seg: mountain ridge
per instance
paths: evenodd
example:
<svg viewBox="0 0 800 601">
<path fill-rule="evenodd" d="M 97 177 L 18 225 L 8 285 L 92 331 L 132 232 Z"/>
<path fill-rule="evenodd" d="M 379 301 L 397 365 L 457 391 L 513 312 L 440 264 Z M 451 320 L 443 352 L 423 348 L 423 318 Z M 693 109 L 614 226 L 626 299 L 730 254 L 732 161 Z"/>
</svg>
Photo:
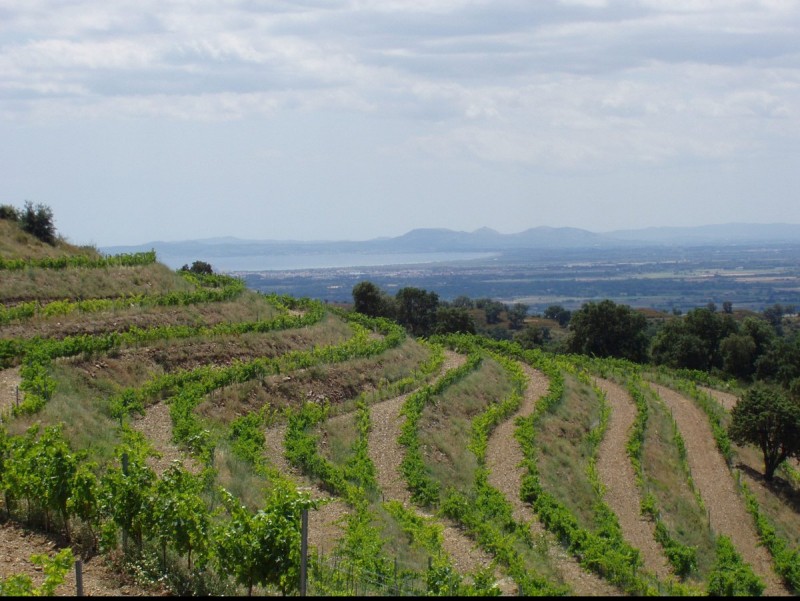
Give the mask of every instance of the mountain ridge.
<svg viewBox="0 0 800 601">
<path fill-rule="evenodd" d="M 344 240 L 310 241 L 263 239 L 265 240 L 242 239 L 230 236 L 178 241 L 156 241 L 135 245 L 103 247 L 99 250 L 112 254 L 154 249 L 165 255 L 202 253 L 212 256 L 249 256 L 278 251 L 283 253 L 328 252 L 388 253 L 409 252 L 496 252 L 524 249 L 547 248 L 602 248 L 663 245 L 745 244 L 762 242 L 777 243 L 800 243 L 800 224 L 773 223 L 769 224 L 731 223 L 697 226 L 669 226 L 622 230 L 599 233 L 579 228 L 539 226 L 506 235 L 486 226 L 469 232 L 441 228 L 417 228 L 399 236 L 375 238 L 361 241 Z"/>
</svg>

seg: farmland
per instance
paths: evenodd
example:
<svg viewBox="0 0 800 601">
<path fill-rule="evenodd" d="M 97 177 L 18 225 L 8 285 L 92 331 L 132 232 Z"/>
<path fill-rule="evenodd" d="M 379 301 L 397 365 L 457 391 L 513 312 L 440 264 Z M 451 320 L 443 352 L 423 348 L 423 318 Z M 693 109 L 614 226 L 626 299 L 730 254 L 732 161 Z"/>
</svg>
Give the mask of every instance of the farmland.
<svg viewBox="0 0 800 601">
<path fill-rule="evenodd" d="M 795 466 L 785 466 L 771 484 L 761 477 L 758 453 L 732 443 L 725 434 L 736 386 L 705 374 L 576 355 L 558 355 L 473 335 L 449 334 L 416 339 L 391 320 L 368 317 L 305 295 L 255 289 L 249 279 L 166 268 L 152 252 L 105 258 L 91 249 L 44 245 L 25 233 L 7 230 L 10 243 L 2 247 L 0 345 L 2 539 L 4 591 L 52 586 L 55 594 L 74 595 L 73 559 L 83 560 L 86 590 L 92 594 L 232 595 L 298 593 L 301 513 L 308 510 L 308 592 L 314 594 L 696 595 L 745 593 L 786 595 L 799 593 L 800 487 Z M 641 281 L 663 282 L 663 265 L 640 267 Z M 45 553 L 50 570 L 36 569 L 27 553 Z M 628 281 L 606 272 L 604 281 Z"/>
<path fill-rule="evenodd" d="M 427 264 L 317 269 L 234 272 L 252 289 L 276 291 L 333 302 L 349 302 L 351 288 L 362 279 L 367 279 L 388 290 L 411 286 L 432 290 L 448 301 L 462 295 L 474 298 L 485 297 L 528 304 L 533 312 L 540 312 L 552 304 L 560 304 L 569 309 L 577 308 L 585 301 L 605 298 L 639 307 L 668 311 L 683 311 L 712 302 L 732 301 L 738 308 L 758 311 L 773 303 L 795 304 L 800 294 L 800 246 L 788 244 L 715 246 L 534 250 L 507 252 L 489 259 Z"/>
</svg>

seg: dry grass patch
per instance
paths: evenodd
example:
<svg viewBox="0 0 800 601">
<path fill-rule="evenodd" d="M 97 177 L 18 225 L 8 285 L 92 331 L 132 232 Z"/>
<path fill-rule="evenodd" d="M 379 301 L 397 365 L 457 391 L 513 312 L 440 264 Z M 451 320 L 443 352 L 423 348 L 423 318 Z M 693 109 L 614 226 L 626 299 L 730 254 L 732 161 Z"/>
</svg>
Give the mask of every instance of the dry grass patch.
<svg viewBox="0 0 800 601">
<path fill-rule="evenodd" d="M 34 268 L 3 272 L 3 285 L 0 289 L 0 302 L 8 303 L 21 301 L 36 300 L 43 302 L 50 300 L 106 298 L 114 298 L 140 294 L 153 295 L 179 291 L 188 291 L 193 289 L 192 285 L 163 264 L 157 263 L 143 266 L 121 266 L 97 268 L 44 269 Z"/>
<path fill-rule="evenodd" d="M 786 541 L 795 548 L 800 548 L 800 491 L 792 482 L 780 477 L 778 472 L 774 477 L 772 482 L 767 482 L 763 476 L 763 458 L 761 452 L 753 447 L 741 447 L 734 445 L 733 449 L 737 457 L 733 464 L 741 471 L 742 477 L 758 501 L 761 511 L 775 528 L 778 536 Z"/>
<path fill-rule="evenodd" d="M 688 481 L 688 475 L 681 466 L 682 461 L 675 439 L 677 430 L 668 410 L 660 399 L 651 394 L 646 394 L 648 405 L 648 419 L 642 449 L 641 461 L 645 479 L 643 492 L 654 495 L 662 520 L 673 538 L 684 545 L 697 547 L 699 581 L 695 580 L 696 585 L 704 582 L 715 558 L 715 536 L 709 526 L 706 511 L 700 506 Z"/>
<path fill-rule="evenodd" d="M 474 483 L 477 461 L 473 453 L 467 448 L 471 435 L 471 421 L 491 404 L 502 400 L 512 391 L 512 385 L 502 367 L 492 359 L 484 359 L 479 368 L 446 389 L 442 395 L 424 408 L 419 423 L 419 439 L 426 465 L 434 479 L 440 483 L 443 491 L 452 486 L 463 493 L 469 491 Z"/>
<path fill-rule="evenodd" d="M 288 374 L 282 374 L 235 385 L 216 391 L 197 407 L 198 414 L 215 422 L 227 424 L 238 417 L 267 405 L 277 410 L 287 407 L 297 407 L 308 401 L 330 401 L 332 415 L 354 410 L 354 400 L 363 392 L 373 391 L 383 384 L 398 380 L 409 375 L 429 354 L 428 349 L 411 339 L 407 339 L 398 347 L 387 351 L 375 357 L 357 359 L 338 364 L 322 364 Z M 339 325 L 349 329 L 347 325 L 339 321 Z"/>
<path fill-rule="evenodd" d="M 206 365 L 226 366 L 236 361 L 246 361 L 261 357 L 275 357 L 293 350 L 304 350 L 313 345 L 323 346 L 341 343 L 353 334 L 347 324 L 334 317 L 329 317 L 317 324 L 299 329 L 237 335 L 220 335 L 155 341 L 146 346 L 118 349 L 106 355 L 70 359 L 75 369 L 84 372 L 94 381 L 93 385 L 111 390 L 143 385 L 147 380 L 163 373 L 173 372 L 182 369 L 187 370 Z"/>
<path fill-rule="evenodd" d="M 92 459 L 102 462 L 112 457 L 113 449 L 120 441 L 118 433 L 119 422 L 112 419 L 105 410 L 107 396 L 100 390 L 87 388 L 85 376 L 76 372 L 67 364 L 60 362 L 54 365 L 51 372 L 56 381 L 56 390 L 53 396 L 39 413 L 33 415 L 21 416 L 10 421 L 6 426 L 10 434 L 21 435 L 35 422 L 46 426 L 64 423 L 64 435 L 70 442 L 71 447 L 76 450 L 89 450 Z"/>
<path fill-rule="evenodd" d="M 565 391 L 560 403 L 541 418 L 535 443 L 542 486 L 575 515 L 582 527 L 591 531 L 595 530 L 593 505 L 598 501 L 594 489 L 587 476 L 587 469 L 592 450 L 587 434 L 600 422 L 600 403 L 590 386 L 581 383 L 569 376 L 565 376 Z"/>
<path fill-rule="evenodd" d="M 176 307 L 157 306 L 151 307 L 136 306 L 103 311 L 85 313 L 77 311 L 68 314 L 49 317 L 39 316 L 21 323 L 13 323 L 0 326 L 0 338 L 30 338 L 36 336 L 52 338 L 61 338 L 72 335 L 87 334 L 95 335 L 115 331 L 125 331 L 133 326 L 144 329 L 160 326 L 211 326 L 222 323 L 250 322 L 273 319 L 277 314 L 278 310 L 267 302 L 264 297 L 251 291 L 245 291 L 240 297 L 232 301 L 201 303 Z"/>
<path fill-rule="evenodd" d="M 257 473 L 252 464 L 236 456 L 229 447 L 225 441 L 220 441 L 215 449 L 213 466 L 216 471 L 216 484 L 223 487 L 252 511 L 256 511 L 263 508 L 266 491 L 269 489 L 270 483 L 264 476 Z"/>
<path fill-rule="evenodd" d="M 100 258 L 100 254 L 95 248 L 87 246 L 78 247 L 69 243 L 62 239 L 57 239 L 54 246 L 43 242 L 34 236 L 22 230 L 17 222 L 0 219 L 0 258 L 7 259 L 32 259 L 55 258 L 66 256 L 84 255 L 94 258 Z"/>
</svg>

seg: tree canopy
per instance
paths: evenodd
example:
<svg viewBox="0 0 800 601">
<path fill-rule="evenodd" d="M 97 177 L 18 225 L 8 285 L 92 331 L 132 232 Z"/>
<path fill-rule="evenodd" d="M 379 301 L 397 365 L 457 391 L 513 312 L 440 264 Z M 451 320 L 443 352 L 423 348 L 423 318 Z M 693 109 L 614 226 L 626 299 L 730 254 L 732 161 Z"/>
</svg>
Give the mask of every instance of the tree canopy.
<svg viewBox="0 0 800 601">
<path fill-rule="evenodd" d="M 20 216 L 21 225 L 23 230 L 31 234 L 46 243 L 53 245 L 56 241 L 56 229 L 54 223 L 53 213 L 49 206 L 38 204 L 34 206 L 32 202 L 26 201 L 25 206 Z"/>
<path fill-rule="evenodd" d="M 778 388 L 758 383 L 747 391 L 734 407 L 731 413 L 732 420 L 729 429 L 730 439 L 739 444 L 753 444 L 761 449 L 764 461 L 764 472 L 766 480 L 772 480 L 777 467 L 789 457 L 800 456 L 800 404 L 790 399 Z"/>
<path fill-rule="evenodd" d="M 569 327 L 572 333 L 567 346 L 571 352 L 602 357 L 615 357 L 628 359 L 634 361 L 642 361 L 646 358 L 647 338 L 645 333 L 647 322 L 645 316 L 626 305 L 619 305 L 610 300 L 604 300 L 600 302 L 590 302 L 585 304 L 571 316 Z"/>
</svg>

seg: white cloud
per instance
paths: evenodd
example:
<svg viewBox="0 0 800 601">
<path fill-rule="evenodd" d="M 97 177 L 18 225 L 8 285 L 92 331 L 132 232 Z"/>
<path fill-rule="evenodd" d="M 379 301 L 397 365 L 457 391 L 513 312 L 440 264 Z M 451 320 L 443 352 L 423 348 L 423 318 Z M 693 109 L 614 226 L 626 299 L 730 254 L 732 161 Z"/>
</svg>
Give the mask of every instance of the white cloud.
<svg viewBox="0 0 800 601">
<path fill-rule="evenodd" d="M 281 153 L 268 155 L 285 167 L 275 180 L 297 167 L 292 161 L 310 148 L 324 154 L 352 144 L 354 155 L 337 157 L 345 165 L 370 165 L 355 173 L 397 170 L 399 182 L 412 164 L 453 172 L 465 167 L 469 174 L 506 168 L 523 172 L 612 173 L 621 179 L 639 169 L 696 162 L 704 165 L 750 163 L 756 158 L 768 160 L 797 145 L 800 128 L 800 3 L 793 0 L 473 0 L 319 0 L 258 2 L 205 0 L 26 1 L 0 0 L 0 127 L 29 133 L 79 121 L 86 131 L 103 131 L 109 122 L 139 123 L 160 135 L 154 122 L 214 128 L 214 124 L 271 129 L 289 122 L 296 129 L 268 142 Z M 11 157 L 18 142 L 7 137 L 0 147 Z M 305 189 L 306 181 L 285 183 L 286 189 Z M 416 195 L 415 182 L 411 175 L 405 191 Z M 354 126 L 340 129 L 342 119 Z M 256 183 L 250 193 L 261 197 Z"/>
</svg>

